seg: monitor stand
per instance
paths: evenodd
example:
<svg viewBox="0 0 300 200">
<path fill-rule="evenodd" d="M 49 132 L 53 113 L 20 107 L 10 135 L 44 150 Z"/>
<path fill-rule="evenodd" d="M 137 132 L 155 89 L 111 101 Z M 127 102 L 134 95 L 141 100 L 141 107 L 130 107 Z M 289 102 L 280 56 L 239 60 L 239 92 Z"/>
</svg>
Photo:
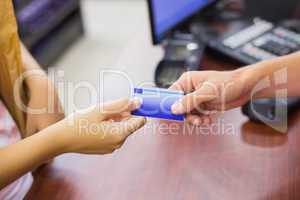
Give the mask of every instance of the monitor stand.
<svg viewBox="0 0 300 200">
<path fill-rule="evenodd" d="M 195 40 L 191 34 L 185 33 L 175 33 L 173 37 L 166 40 L 163 43 L 164 52 L 165 52 L 163 60 L 159 62 L 155 72 L 155 82 L 157 86 L 163 88 L 167 88 L 171 86 L 177 79 L 179 79 L 182 74 L 187 71 L 192 71 L 199 70 L 202 57 L 205 47 L 205 45 Z"/>
</svg>

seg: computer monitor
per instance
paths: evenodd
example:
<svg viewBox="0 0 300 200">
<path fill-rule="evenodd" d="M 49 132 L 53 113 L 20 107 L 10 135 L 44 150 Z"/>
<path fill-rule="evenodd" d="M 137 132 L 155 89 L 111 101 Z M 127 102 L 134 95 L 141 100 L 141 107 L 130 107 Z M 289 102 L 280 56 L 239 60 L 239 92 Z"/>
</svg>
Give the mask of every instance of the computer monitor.
<svg viewBox="0 0 300 200">
<path fill-rule="evenodd" d="M 180 24 L 190 17 L 212 4 L 218 0 L 148 0 L 148 5 L 149 9 L 153 43 L 156 44 L 160 43 L 165 38 L 167 34 L 173 30 Z"/>
</svg>

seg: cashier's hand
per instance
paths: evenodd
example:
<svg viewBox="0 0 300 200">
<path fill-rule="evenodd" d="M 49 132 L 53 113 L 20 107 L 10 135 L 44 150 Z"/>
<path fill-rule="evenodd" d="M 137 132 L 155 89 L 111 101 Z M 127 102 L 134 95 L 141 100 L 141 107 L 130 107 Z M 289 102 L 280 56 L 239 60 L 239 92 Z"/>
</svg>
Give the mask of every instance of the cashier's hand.
<svg viewBox="0 0 300 200">
<path fill-rule="evenodd" d="M 249 96 L 250 87 L 239 70 L 234 71 L 225 72 L 211 71 L 202 71 L 188 72 L 182 75 L 180 79 L 171 86 L 171 89 L 180 90 L 186 94 L 183 99 L 172 106 L 172 112 L 175 114 L 187 114 L 187 121 L 195 125 L 207 124 L 211 123 L 213 114 L 226 110 L 241 106 L 249 100 Z"/>
<path fill-rule="evenodd" d="M 135 110 L 140 107 L 140 102 L 135 100 L 122 99 L 116 101 L 75 113 L 53 126 L 59 127 L 57 138 L 62 144 L 64 153 L 68 152 L 90 154 L 106 154 L 111 153 L 122 146 L 127 137 L 142 127 L 146 122 L 145 118 L 131 116 L 131 111 Z"/>
</svg>

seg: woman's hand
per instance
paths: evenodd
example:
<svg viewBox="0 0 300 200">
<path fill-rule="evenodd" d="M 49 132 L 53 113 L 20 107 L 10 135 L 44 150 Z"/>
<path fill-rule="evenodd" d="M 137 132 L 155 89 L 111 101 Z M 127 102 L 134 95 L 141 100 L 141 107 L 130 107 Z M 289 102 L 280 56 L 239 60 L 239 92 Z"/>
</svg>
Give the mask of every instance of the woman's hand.
<svg viewBox="0 0 300 200">
<path fill-rule="evenodd" d="M 4 148 L 0 148 L 0 189 L 7 185 L 21 176 L 39 166 L 46 161 L 64 153 L 104 154 L 111 153 L 122 146 L 128 136 L 129 136 L 144 125 L 146 121 L 145 118 L 131 116 L 130 112 L 141 106 L 139 102 L 123 99 L 87 110 L 76 113 L 63 120 L 44 129 L 38 133 L 18 142 Z"/>
<path fill-rule="evenodd" d="M 122 99 L 107 104 L 73 114 L 57 124 L 53 126 L 58 134 L 55 135 L 63 148 L 63 153 L 68 152 L 91 154 L 106 154 L 111 153 L 122 146 L 128 136 L 129 136 L 137 130 L 141 128 L 146 122 L 145 118 L 131 116 L 131 111 L 132 111 L 140 107 L 140 101 L 133 101 L 126 99 Z"/>
<path fill-rule="evenodd" d="M 209 116 L 217 111 L 227 110 L 233 108 L 241 106 L 249 100 L 250 96 L 250 92 L 255 82 L 255 77 L 250 79 L 249 74 L 245 73 L 246 70 L 237 70 L 235 71 L 224 72 L 212 71 L 206 71 L 188 72 L 183 75 L 179 80 L 175 82 L 171 88 L 172 89 L 184 91 L 186 95 L 181 101 L 172 106 L 172 110 L 174 114 L 187 114 L 187 121 L 195 125 L 200 125 L 204 123 L 210 123 L 211 120 Z"/>
</svg>

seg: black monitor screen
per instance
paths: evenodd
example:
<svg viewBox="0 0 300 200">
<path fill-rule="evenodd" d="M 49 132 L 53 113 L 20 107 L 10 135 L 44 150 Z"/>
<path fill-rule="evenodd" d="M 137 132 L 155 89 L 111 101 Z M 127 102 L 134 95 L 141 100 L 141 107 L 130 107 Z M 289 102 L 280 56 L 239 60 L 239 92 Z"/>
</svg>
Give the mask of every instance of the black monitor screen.
<svg viewBox="0 0 300 200">
<path fill-rule="evenodd" d="M 153 38 L 154 44 L 159 42 L 166 36 L 164 35 L 177 25 L 203 8 L 207 7 L 210 4 L 217 0 L 148 0 L 151 16 L 152 26 Z"/>
</svg>

